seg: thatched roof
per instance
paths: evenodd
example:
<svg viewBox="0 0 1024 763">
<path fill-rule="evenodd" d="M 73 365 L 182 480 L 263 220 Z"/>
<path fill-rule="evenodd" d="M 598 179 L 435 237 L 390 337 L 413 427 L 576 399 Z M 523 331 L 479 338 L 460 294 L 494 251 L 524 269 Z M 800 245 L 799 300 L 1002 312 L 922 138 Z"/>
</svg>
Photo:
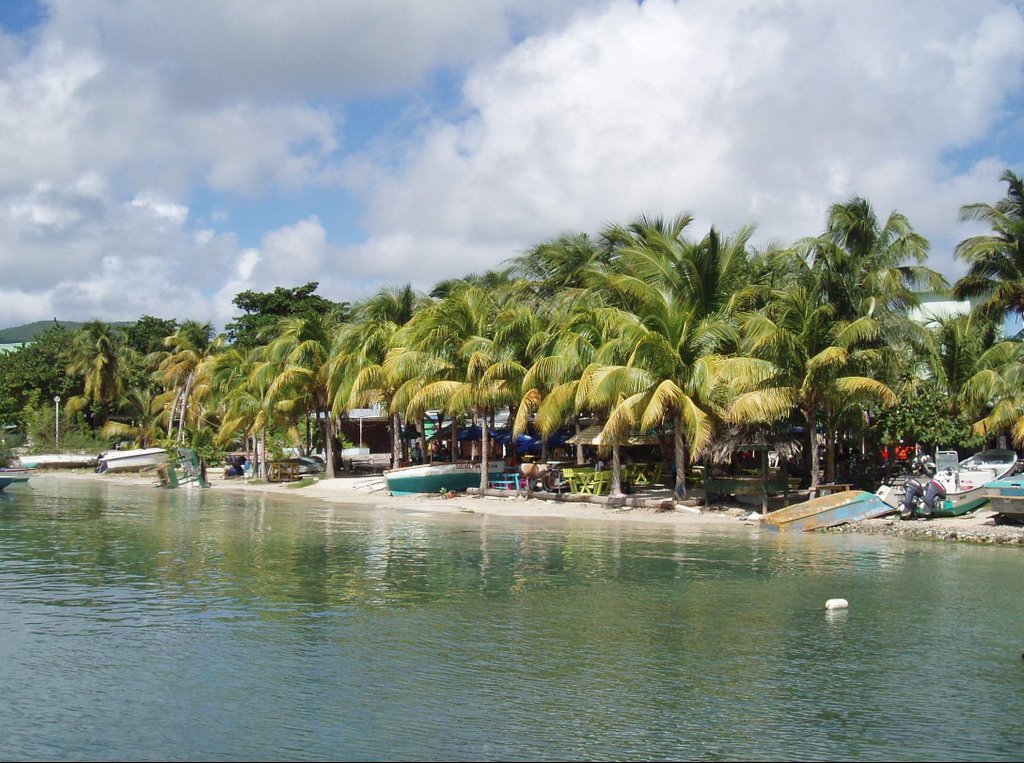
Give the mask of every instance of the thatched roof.
<svg viewBox="0 0 1024 763">
<path fill-rule="evenodd" d="M 603 428 L 603 424 L 593 424 L 582 429 L 579 434 L 574 435 L 566 441 L 569 445 L 588 445 L 601 446 L 605 444 L 601 435 Z M 620 445 L 650 445 L 658 443 L 658 439 L 653 435 L 631 434 L 628 438 L 620 442 Z"/>
<path fill-rule="evenodd" d="M 766 447 L 771 451 L 778 452 L 782 460 L 799 458 L 802 451 L 802 438 L 790 431 L 787 425 L 729 425 L 719 429 L 708 448 L 703 454 L 705 458 L 715 464 L 729 464 L 736 452 L 750 450 L 752 446 Z"/>
</svg>

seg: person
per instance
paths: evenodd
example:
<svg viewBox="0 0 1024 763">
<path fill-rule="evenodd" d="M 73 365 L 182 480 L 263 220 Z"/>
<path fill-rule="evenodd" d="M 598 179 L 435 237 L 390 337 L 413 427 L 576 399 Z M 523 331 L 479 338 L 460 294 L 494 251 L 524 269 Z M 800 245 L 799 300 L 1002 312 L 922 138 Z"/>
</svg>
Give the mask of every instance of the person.
<svg viewBox="0 0 1024 763">
<path fill-rule="evenodd" d="M 422 464 L 422 451 L 418 440 L 414 445 L 411 452 L 411 459 L 414 464 Z"/>
<path fill-rule="evenodd" d="M 605 463 L 602 457 L 598 455 L 595 461 L 594 468 L 595 472 L 603 471 L 605 468 Z"/>
</svg>

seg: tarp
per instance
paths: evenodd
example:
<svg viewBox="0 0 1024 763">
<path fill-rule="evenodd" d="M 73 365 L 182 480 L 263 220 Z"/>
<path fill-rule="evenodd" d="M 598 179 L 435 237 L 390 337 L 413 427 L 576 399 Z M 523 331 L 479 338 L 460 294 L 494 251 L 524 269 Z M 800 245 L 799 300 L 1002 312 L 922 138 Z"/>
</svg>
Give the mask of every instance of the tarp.
<svg viewBox="0 0 1024 763">
<path fill-rule="evenodd" d="M 600 424 L 594 424 L 585 428 L 578 434 L 573 436 L 566 440 L 567 444 L 576 445 L 586 445 L 601 446 L 605 444 L 601 435 L 604 426 Z M 658 440 L 656 436 L 633 433 L 625 441 L 620 441 L 619 445 L 649 445 L 658 444 Z"/>
</svg>

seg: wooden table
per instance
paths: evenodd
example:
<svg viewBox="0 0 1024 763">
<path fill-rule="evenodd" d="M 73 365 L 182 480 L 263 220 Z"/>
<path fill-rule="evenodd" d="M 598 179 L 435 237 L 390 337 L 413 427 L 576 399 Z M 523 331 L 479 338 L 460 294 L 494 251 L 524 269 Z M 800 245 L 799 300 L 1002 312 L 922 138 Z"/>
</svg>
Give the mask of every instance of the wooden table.
<svg viewBox="0 0 1024 763">
<path fill-rule="evenodd" d="M 296 462 L 282 461 L 271 461 L 268 465 L 268 482 L 294 481 L 299 479 L 299 464 Z"/>
</svg>

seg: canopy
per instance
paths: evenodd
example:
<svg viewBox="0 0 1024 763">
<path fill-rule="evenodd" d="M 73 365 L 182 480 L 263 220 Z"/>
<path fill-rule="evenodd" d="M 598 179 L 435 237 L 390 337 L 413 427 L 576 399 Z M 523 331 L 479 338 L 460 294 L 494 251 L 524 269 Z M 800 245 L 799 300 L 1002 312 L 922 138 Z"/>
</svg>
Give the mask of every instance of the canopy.
<svg viewBox="0 0 1024 763">
<path fill-rule="evenodd" d="M 595 424 L 586 427 L 579 433 L 569 438 L 566 442 L 572 445 L 585 445 L 602 446 L 610 443 L 605 443 L 602 437 L 603 424 Z M 658 439 L 652 435 L 631 433 L 629 437 L 619 443 L 621 445 L 649 445 L 658 444 Z"/>
</svg>

